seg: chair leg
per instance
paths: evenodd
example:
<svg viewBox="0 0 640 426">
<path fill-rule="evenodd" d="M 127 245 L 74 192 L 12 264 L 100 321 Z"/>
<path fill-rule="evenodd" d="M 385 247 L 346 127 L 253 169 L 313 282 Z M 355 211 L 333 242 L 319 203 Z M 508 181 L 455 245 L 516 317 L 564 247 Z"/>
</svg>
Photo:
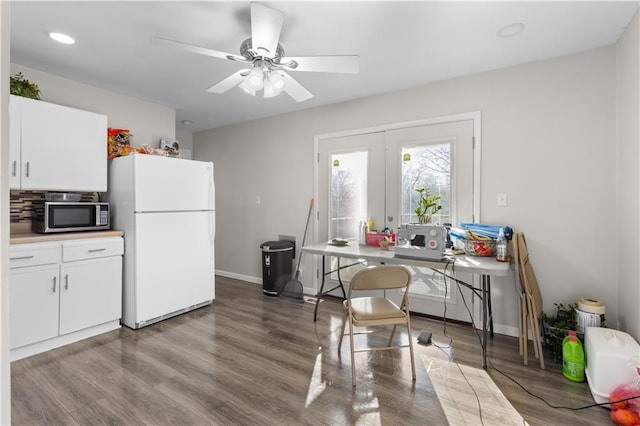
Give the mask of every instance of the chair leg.
<svg viewBox="0 0 640 426">
<path fill-rule="evenodd" d="M 521 320 L 522 324 L 521 329 L 521 340 L 522 338 L 521 347 L 521 352 L 523 356 L 523 364 L 528 366 L 528 320 L 527 303 L 526 296 L 523 294 L 521 297 Z"/>
<path fill-rule="evenodd" d="M 338 348 L 338 354 L 342 353 L 341 352 L 341 349 L 342 343 L 344 339 L 346 326 L 347 320 L 347 313 L 345 312 L 343 316 L 341 331 Z"/>
<path fill-rule="evenodd" d="M 529 321 L 531 329 L 533 339 L 534 353 L 536 359 L 540 359 L 540 354 L 538 350 L 539 349 L 536 343 L 536 316 L 534 312 L 533 302 L 529 298 L 527 295 L 528 322 Z"/>
<path fill-rule="evenodd" d="M 392 339 L 393 339 L 397 324 L 396 326 L 394 323 L 393 327 L 389 340 L 387 344 L 387 346 L 391 346 Z"/>
<path fill-rule="evenodd" d="M 352 378 L 352 386 L 354 387 L 356 386 L 355 369 L 354 343 L 353 334 L 353 323 L 350 317 L 349 319 L 349 327 L 350 349 L 351 360 Z"/>
<path fill-rule="evenodd" d="M 519 306 L 520 311 L 519 326 L 519 350 L 520 356 L 524 356 L 524 340 L 523 335 L 524 337 L 523 328 L 523 298 L 521 293 L 520 297 Z"/>
<path fill-rule="evenodd" d="M 534 312 L 532 320 L 533 324 L 533 328 L 535 329 L 534 334 L 534 344 L 537 348 L 539 354 L 540 364 L 540 368 L 544 370 L 545 368 L 544 359 L 544 355 L 542 351 L 541 337 L 540 330 L 540 320 Z"/>
<path fill-rule="evenodd" d="M 411 361 L 412 373 L 412 378 L 414 382 L 416 380 L 415 359 L 414 361 L 413 339 L 411 327 L 409 318 L 407 318 L 407 326 L 409 345 Z M 395 326 L 394 324 L 394 328 L 395 330 Z"/>
</svg>

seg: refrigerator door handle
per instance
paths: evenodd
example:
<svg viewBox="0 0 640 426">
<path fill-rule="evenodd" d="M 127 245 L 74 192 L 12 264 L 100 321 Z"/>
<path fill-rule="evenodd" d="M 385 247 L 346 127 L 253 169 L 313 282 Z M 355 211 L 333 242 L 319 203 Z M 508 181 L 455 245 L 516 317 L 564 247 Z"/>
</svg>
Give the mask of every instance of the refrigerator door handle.
<svg viewBox="0 0 640 426">
<path fill-rule="evenodd" d="M 215 199 L 214 190 L 215 190 L 214 183 L 214 174 L 211 165 L 208 167 L 209 173 L 209 183 L 208 181 L 209 187 L 209 208 L 214 209 L 214 203 Z"/>
<path fill-rule="evenodd" d="M 209 228 L 209 238 L 212 248 L 214 243 L 215 237 L 215 233 L 214 216 L 215 212 L 211 212 L 209 213 L 211 221 L 210 219 L 208 222 Z"/>
</svg>

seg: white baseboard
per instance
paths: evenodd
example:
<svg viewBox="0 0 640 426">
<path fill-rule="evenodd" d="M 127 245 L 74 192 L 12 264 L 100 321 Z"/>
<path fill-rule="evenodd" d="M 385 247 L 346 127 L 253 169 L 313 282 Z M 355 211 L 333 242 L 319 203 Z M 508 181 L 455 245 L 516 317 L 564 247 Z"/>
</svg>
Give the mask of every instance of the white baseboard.
<svg viewBox="0 0 640 426">
<path fill-rule="evenodd" d="M 217 270 L 216 269 L 215 274 L 218 275 L 225 277 L 239 280 L 257 284 L 262 285 L 263 283 L 261 278 L 250 276 L 225 271 Z"/>
<path fill-rule="evenodd" d="M 261 278 L 239 274 L 231 272 L 226 271 L 216 270 L 215 274 L 225 277 L 239 280 L 260 285 L 264 284 L 263 283 Z M 316 295 L 316 290 L 312 287 L 303 287 L 303 291 L 305 295 Z"/>
</svg>

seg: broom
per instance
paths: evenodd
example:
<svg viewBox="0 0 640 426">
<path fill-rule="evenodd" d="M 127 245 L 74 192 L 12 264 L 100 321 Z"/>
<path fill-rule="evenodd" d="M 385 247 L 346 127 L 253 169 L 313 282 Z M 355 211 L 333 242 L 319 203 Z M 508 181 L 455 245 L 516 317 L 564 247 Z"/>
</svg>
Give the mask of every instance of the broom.
<svg viewBox="0 0 640 426">
<path fill-rule="evenodd" d="M 289 298 L 299 302 L 304 302 L 303 291 L 303 285 L 299 280 L 300 270 L 300 266 L 302 255 L 302 253 L 299 249 L 299 253 L 295 273 L 291 280 L 285 284 L 281 293 L 281 297 Z M 314 199 L 311 198 L 309 210 L 303 236 L 301 247 L 304 245 L 311 216 L 314 204 Z"/>
</svg>

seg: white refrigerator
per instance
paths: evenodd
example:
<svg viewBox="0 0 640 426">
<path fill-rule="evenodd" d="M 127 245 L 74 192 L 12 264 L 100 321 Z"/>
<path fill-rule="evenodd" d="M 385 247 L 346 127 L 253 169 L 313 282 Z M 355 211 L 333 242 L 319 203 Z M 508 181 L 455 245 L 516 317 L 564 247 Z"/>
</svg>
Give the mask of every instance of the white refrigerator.
<svg viewBox="0 0 640 426">
<path fill-rule="evenodd" d="M 108 198 L 110 203 L 113 229 L 124 231 L 125 250 L 123 268 L 123 325 L 136 329 L 212 303 L 215 297 L 214 254 L 215 226 L 215 195 L 213 163 L 141 154 L 133 154 L 110 160 Z"/>
</svg>

